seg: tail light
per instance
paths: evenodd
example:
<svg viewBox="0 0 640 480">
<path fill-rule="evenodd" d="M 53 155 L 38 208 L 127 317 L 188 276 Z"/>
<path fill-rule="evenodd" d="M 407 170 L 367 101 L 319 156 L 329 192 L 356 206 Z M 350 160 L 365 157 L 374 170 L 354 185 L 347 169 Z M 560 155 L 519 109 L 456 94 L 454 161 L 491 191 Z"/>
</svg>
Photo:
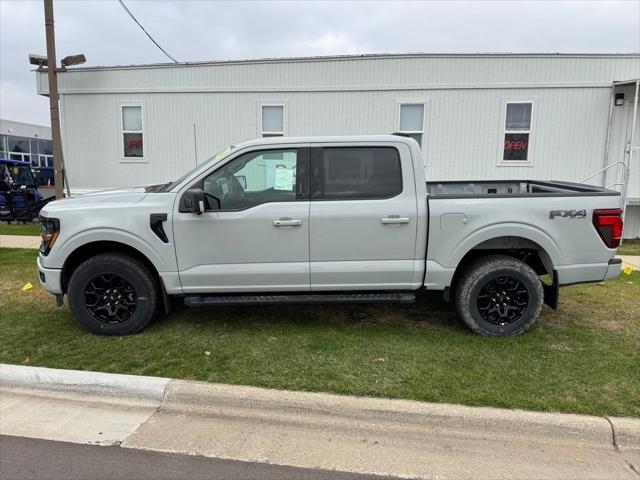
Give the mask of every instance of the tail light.
<svg viewBox="0 0 640 480">
<path fill-rule="evenodd" d="M 623 228 L 622 209 L 597 209 L 593 211 L 593 225 L 604 243 L 608 248 L 613 249 L 617 248 L 619 245 L 621 240 Z"/>
</svg>

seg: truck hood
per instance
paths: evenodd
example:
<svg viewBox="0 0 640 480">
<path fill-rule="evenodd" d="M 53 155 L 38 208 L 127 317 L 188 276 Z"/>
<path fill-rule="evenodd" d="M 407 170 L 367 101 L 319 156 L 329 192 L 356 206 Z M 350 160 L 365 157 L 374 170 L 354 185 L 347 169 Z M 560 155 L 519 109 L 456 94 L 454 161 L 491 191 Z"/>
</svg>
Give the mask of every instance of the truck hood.
<svg viewBox="0 0 640 480">
<path fill-rule="evenodd" d="M 137 204 L 148 195 L 144 187 L 135 187 L 133 188 L 106 190 L 75 196 L 54 201 L 46 205 L 41 212 L 42 216 L 55 216 L 55 212 L 62 212 L 66 210 L 84 209 L 109 206 L 120 207 Z"/>
</svg>

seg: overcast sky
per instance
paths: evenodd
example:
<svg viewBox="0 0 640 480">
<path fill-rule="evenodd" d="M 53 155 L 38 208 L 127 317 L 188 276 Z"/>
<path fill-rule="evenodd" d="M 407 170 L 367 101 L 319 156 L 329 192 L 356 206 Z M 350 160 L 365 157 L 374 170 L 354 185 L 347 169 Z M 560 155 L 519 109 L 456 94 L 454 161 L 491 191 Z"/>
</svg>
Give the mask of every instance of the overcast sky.
<svg viewBox="0 0 640 480">
<path fill-rule="evenodd" d="M 130 10 L 163 47 L 179 61 L 393 52 L 557 52 L 572 53 L 640 51 L 640 0 L 598 1 L 429 1 L 422 2 L 304 1 L 273 2 L 267 1 L 144 1 L 124 0 Z M 168 59 L 153 45 L 116 0 L 54 0 L 58 57 L 79 53 L 85 53 L 89 65 L 114 65 L 164 62 Z M 48 100 L 35 94 L 35 78 L 27 59 L 28 53 L 46 53 L 42 1 L 0 0 L 0 118 L 48 125 Z"/>
</svg>

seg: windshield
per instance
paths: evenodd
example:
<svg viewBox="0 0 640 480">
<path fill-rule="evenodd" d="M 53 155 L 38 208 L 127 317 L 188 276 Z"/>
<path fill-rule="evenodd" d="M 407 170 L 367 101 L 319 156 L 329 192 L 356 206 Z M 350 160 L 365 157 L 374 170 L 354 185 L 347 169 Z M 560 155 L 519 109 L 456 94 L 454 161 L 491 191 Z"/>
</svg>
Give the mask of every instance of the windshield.
<svg viewBox="0 0 640 480">
<path fill-rule="evenodd" d="M 28 165 L 8 165 L 2 164 L 0 167 L 0 180 L 12 185 L 30 187 L 35 185 L 35 179 Z"/>
<path fill-rule="evenodd" d="M 34 185 L 35 183 L 32 172 L 29 167 L 25 166 L 12 166 L 11 169 L 14 179 L 15 183 L 21 185 Z"/>
<path fill-rule="evenodd" d="M 163 186 L 160 191 L 167 192 L 184 181 L 186 179 L 198 171 L 206 167 L 210 163 L 215 160 L 218 160 L 224 157 L 237 147 L 234 145 L 230 145 L 225 148 L 221 150 L 207 160 L 207 161 L 197 165 L 177 179 Z"/>
</svg>

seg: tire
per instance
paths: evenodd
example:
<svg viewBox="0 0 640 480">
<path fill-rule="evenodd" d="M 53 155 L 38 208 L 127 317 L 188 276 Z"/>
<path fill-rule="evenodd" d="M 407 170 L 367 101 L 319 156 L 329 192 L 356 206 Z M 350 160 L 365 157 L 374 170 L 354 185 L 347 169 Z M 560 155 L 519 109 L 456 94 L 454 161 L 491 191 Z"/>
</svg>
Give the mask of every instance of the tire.
<svg viewBox="0 0 640 480">
<path fill-rule="evenodd" d="M 150 270 L 136 259 L 123 254 L 107 253 L 91 257 L 76 268 L 70 279 L 67 291 L 70 309 L 77 320 L 90 332 L 101 335 L 126 335 L 136 333 L 145 328 L 155 315 L 158 301 L 158 291 L 156 282 Z"/>
<path fill-rule="evenodd" d="M 544 298 L 542 283 L 534 270 L 527 264 L 512 257 L 495 255 L 481 258 L 470 264 L 463 272 L 457 284 L 455 295 L 455 305 L 458 314 L 465 324 L 475 333 L 487 336 L 509 336 L 521 334 L 531 327 L 537 319 L 541 310 Z"/>
</svg>

